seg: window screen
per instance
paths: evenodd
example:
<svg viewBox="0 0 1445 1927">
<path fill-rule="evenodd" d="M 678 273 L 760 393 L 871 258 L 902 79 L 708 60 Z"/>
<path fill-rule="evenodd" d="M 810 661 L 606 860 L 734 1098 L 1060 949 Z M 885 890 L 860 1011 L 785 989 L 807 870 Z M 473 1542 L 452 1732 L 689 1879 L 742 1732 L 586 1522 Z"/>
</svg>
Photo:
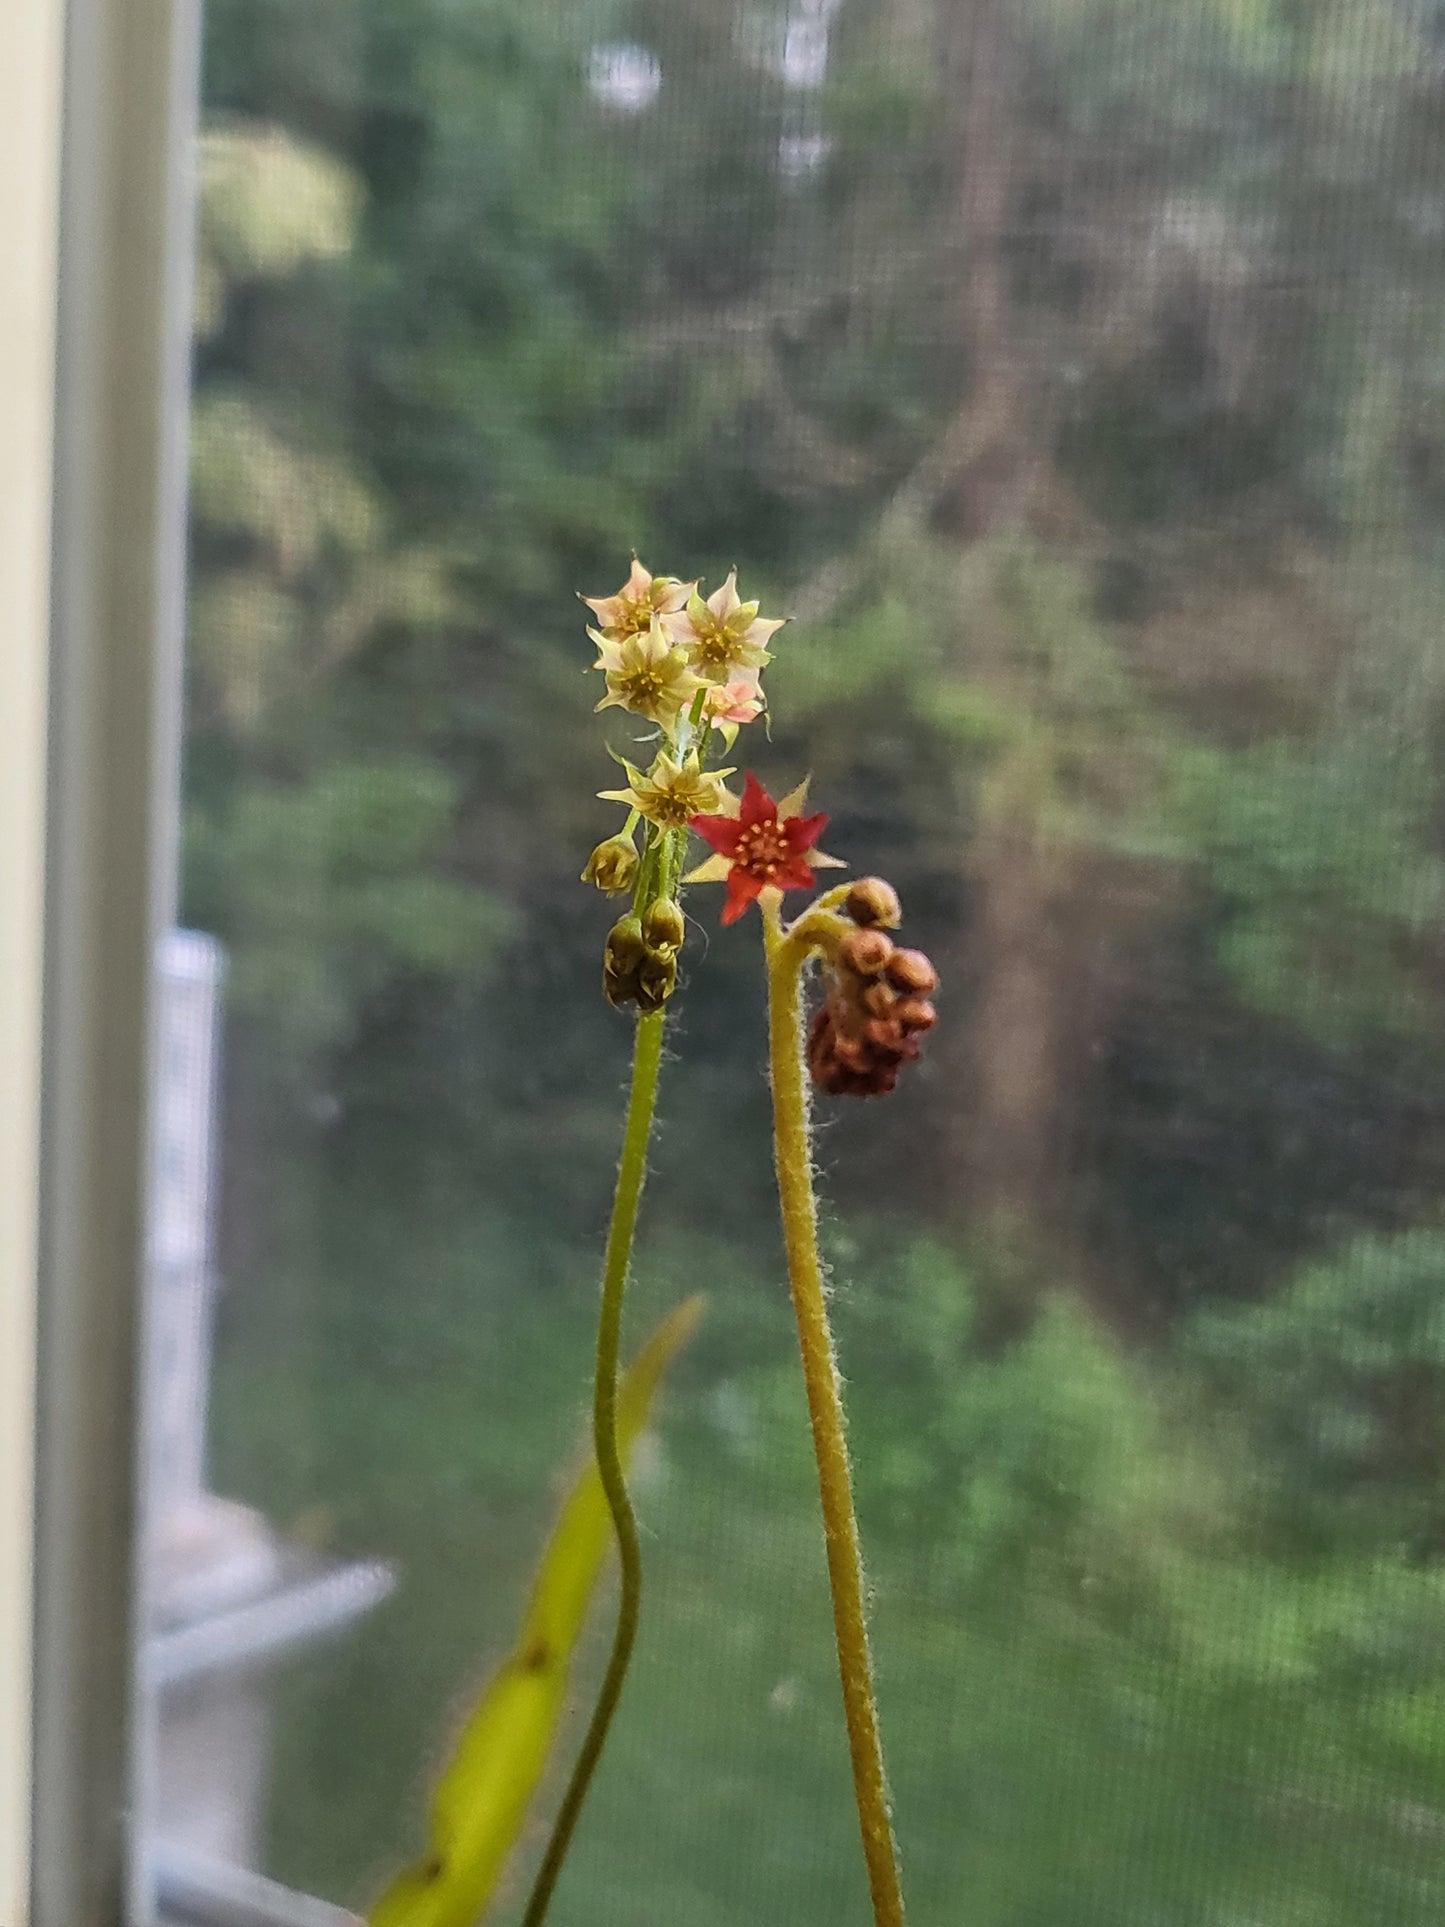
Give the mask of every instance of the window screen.
<svg viewBox="0 0 1445 1927">
<path fill-rule="evenodd" d="M 419 1850 L 426 1779 L 468 1695 L 505 1648 L 586 1410 L 596 1284 L 631 1032 L 598 991 L 605 906 L 576 877 L 611 822 L 576 592 L 610 593 L 629 559 L 716 585 L 731 566 L 781 614 L 764 774 L 811 778 L 835 848 L 895 881 L 944 982 L 926 1064 L 883 1104 L 821 1106 L 823 1187 L 897 1827 L 917 1927 L 1425 1927 L 1445 1910 L 1445 1324 L 1441 589 L 1445 582 L 1445 20 L 1428 0 L 544 0 L 211 0 L 199 145 L 182 924 L 167 951 L 154 1239 L 152 1625 L 142 1669 L 157 1734 L 153 1872 L 177 1920 L 340 1920 Z M 558 1927 L 776 1927 L 866 1919 L 801 1389 L 771 1187 L 757 946 L 695 903 L 630 1313 L 633 1338 L 688 1290 L 710 1298 L 638 1474 L 649 1584 L 638 1664 L 553 1914 Z M 515 1921 L 560 1783 L 553 1778 L 493 1918 Z"/>
</svg>

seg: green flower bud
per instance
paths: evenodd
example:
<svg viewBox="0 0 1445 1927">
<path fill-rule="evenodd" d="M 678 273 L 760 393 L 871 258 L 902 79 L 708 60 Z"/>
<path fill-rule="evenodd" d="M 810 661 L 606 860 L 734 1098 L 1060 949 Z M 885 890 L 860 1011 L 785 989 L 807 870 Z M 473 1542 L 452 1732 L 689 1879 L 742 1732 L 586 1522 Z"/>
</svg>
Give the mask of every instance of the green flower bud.
<svg viewBox="0 0 1445 1927">
<path fill-rule="evenodd" d="M 629 913 L 617 921 L 609 932 L 606 942 L 605 961 L 608 968 L 623 970 L 634 969 L 643 961 L 648 949 L 639 917 Z"/>
<path fill-rule="evenodd" d="M 636 970 L 617 972 L 604 965 L 603 980 L 604 997 L 612 1007 L 621 1009 L 630 1003 L 638 1001 L 638 983 Z"/>
<path fill-rule="evenodd" d="M 607 1001 L 616 1008 L 639 999 L 639 970 L 649 953 L 642 932 L 641 920 L 634 914 L 621 918 L 608 934 L 604 955 L 603 988 Z"/>
<path fill-rule="evenodd" d="M 679 904 L 673 898 L 661 898 L 648 906 L 643 915 L 642 930 L 646 942 L 651 949 L 678 949 L 683 942 L 685 934 L 685 920 Z"/>
<path fill-rule="evenodd" d="M 648 951 L 636 973 L 636 997 L 640 1010 L 644 1013 L 655 1011 L 665 1003 L 675 987 L 677 974 L 676 953 L 671 948 L 663 947 Z"/>
<path fill-rule="evenodd" d="M 591 852 L 581 877 L 581 881 L 594 883 L 599 889 L 612 894 L 624 892 L 632 887 L 638 864 L 638 855 L 632 838 L 619 834 L 602 842 Z"/>
</svg>

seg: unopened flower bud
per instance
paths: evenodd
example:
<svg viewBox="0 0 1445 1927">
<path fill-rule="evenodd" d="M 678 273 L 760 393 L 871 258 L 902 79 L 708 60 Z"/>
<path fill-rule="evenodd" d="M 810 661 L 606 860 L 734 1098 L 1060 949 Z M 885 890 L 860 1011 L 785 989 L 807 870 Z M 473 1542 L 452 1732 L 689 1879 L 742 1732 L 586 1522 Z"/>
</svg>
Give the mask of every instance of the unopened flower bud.
<svg viewBox="0 0 1445 1927">
<path fill-rule="evenodd" d="M 619 834 L 602 842 L 591 852 L 581 877 L 581 881 L 594 883 L 601 890 L 614 894 L 628 890 L 632 885 L 637 871 L 638 853 L 630 837 Z"/>
<path fill-rule="evenodd" d="M 871 1016 L 885 1019 L 891 1015 L 899 995 L 887 982 L 879 980 L 868 984 L 861 997 L 861 1003 Z"/>
<path fill-rule="evenodd" d="M 838 963 L 862 977 L 876 977 L 888 967 L 895 950 L 891 941 L 882 930 L 856 930 L 845 937 L 838 947 Z"/>
<path fill-rule="evenodd" d="M 847 1070 L 855 1074 L 866 1074 L 870 1066 L 870 1053 L 866 1045 L 858 1039 L 837 1036 L 833 1045 L 833 1056 Z"/>
<path fill-rule="evenodd" d="M 648 952 L 640 918 L 634 914 L 628 914 L 617 921 L 608 934 L 606 942 L 605 961 L 608 968 L 620 970 L 636 969 Z"/>
<path fill-rule="evenodd" d="M 647 952 L 636 973 L 637 1001 L 641 1012 L 648 1013 L 659 1009 L 675 988 L 677 974 L 676 953 L 671 947 L 658 947 Z"/>
<path fill-rule="evenodd" d="M 919 1058 L 923 1034 L 935 1024 L 935 1011 L 925 993 L 938 982 L 931 962 L 920 951 L 896 949 L 886 931 L 875 925 L 849 930 L 832 953 L 825 973 L 826 1003 L 811 1027 L 807 1048 L 807 1067 L 815 1085 L 830 1095 L 868 1097 L 893 1091 L 902 1065 Z"/>
<path fill-rule="evenodd" d="M 902 913 L 899 897 L 891 885 L 880 877 L 870 876 L 858 880 L 849 888 L 844 905 L 847 915 L 863 928 L 875 927 L 896 928 L 901 921 Z"/>
<path fill-rule="evenodd" d="M 640 919 L 634 914 L 619 920 L 608 934 L 604 955 L 603 990 L 609 1003 L 618 1008 L 639 999 L 639 970 L 648 953 L 642 934 Z"/>
<path fill-rule="evenodd" d="M 918 997 L 908 997 L 901 1000 L 896 1007 L 895 1020 L 906 1032 L 922 1032 L 932 1028 L 936 1020 L 936 1010 L 931 1002 Z"/>
<path fill-rule="evenodd" d="M 685 934 L 685 919 L 679 904 L 673 898 L 661 898 L 648 906 L 642 917 L 642 930 L 644 938 L 650 948 L 676 950 L 682 945 Z"/>
<path fill-rule="evenodd" d="M 620 972 L 604 965 L 603 980 L 604 996 L 610 1005 L 619 1009 L 638 1001 L 638 984 L 636 968 Z"/>
<path fill-rule="evenodd" d="M 937 972 L 926 954 L 918 950 L 900 948 L 893 951 L 885 966 L 888 980 L 899 989 L 919 997 L 926 997 L 938 987 Z"/>
<path fill-rule="evenodd" d="M 909 1053 L 898 1021 L 874 1018 L 868 1021 L 863 1028 L 863 1037 L 875 1058 L 883 1063 L 898 1063 Z"/>
</svg>

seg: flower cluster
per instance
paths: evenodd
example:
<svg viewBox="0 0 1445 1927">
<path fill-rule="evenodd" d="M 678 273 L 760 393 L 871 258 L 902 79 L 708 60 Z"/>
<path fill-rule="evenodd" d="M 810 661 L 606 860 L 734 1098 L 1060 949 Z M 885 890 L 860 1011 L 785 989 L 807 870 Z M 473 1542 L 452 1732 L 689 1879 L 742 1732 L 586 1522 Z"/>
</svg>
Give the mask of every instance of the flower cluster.
<svg viewBox="0 0 1445 1927">
<path fill-rule="evenodd" d="M 701 707 L 693 721 L 706 720 L 710 725 L 735 727 L 755 719 L 764 706 L 758 678 L 772 657 L 765 645 L 784 622 L 760 617 L 758 601 L 744 602 L 737 593 L 735 569 L 712 597 L 702 598 L 698 583 L 665 576 L 654 577 L 634 555 L 628 580 L 614 596 L 581 599 L 599 621 L 587 631 L 599 652 L 594 667 L 605 675 L 606 693 L 596 708 L 621 707 L 673 733 L 680 717 L 702 693 Z"/>
<path fill-rule="evenodd" d="M 672 898 L 662 897 L 651 903 L 640 917 L 635 912 L 619 920 L 609 934 L 604 954 L 604 994 L 615 1008 L 634 1002 L 645 1015 L 662 1007 L 676 985 L 677 957 L 686 930 L 681 906 Z"/>
<path fill-rule="evenodd" d="M 627 783 L 598 793 L 628 810 L 625 825 L 592 851 L 582 877 L 610 894 L 631 894 L 631 907 L 608 932 L 602 983 L 609 1003 L 654 1013 L 673 993 L 685 924 L 678 898 L 683 885 L 718 882 L 727 888 L 720 921 L 733 924 L 760 898 L 769 912 L 787 891 L 814 889 L 818 870 L 841 866 L 817 847 L 829 817 L 806 811 L 806 781 L 777 802 L 750 770 L 739 797 L 725 787 L 733 768 L 719 760 L 766 707 L 759 680 L 771 656 L 767 645 L 782 625 L 738 594 L 735 571 L 706 599 L 698 582 L 654 575 L 634 556 L 628 579 L 614 596 L 581 598 L 597 620 L 588 630 L 607 689 L 597 709 L 618 708 L 655 726 L 650 762 L 616 756 Z M 893 1089 L 901 1064 L 918 1057 L 922 1035 L 933 1025 L 936 972 L 922 952 L 898 948 L 887 933 L 901 919 L 898 898 L 882 879 L 867 878 L 820 900 L 795 926 L 823 960 L 827 999 L 808 1036 L 808 1064 L 815 1084 L 833 1094 L 872 1095 Z M 709 845 L 712 854 L 684 875 L 684 854 L 690 833 Z"/>
<path fill-rule="evenodd" d="M 593 849 L 582 877 L 608 893 L 633 895 L 632 911 L 608 935 L 603 985 L 610 1002 L 655 1010 L 673 990 L 682 927 L 676 899 L 689 827 L 697 827 L 728 860 L 716 874 L 733 874 L 723 921 L 731 921 L 769 882 L 782 890 L 811 882 L 813 868 L 826 861 L 811 849 L 825 818 L 800 818 L 801 791 L 776 808 L 752 777 L 741 800 L 724 787 L 733 769 L 719 763 L 743 728 L 765 712 L 760 676 L 771 658 L 767 644 L 783 623 L 760 616 L 758 602 L 741 599 L 733 570 L 719 589 L 704 599 L 698 582 L 654 575 L 634 556 L 628 579 L 614 596 L 581 598 L 596 620 L 588 629 L 606 690 L 596 709 L 620 709 L 654 726 L 656 746 L 648 763 L 618 756 L 627 784 L 598 793 L 629 811 L 623 828 Z"/>
<path fill-rule="evenodd" d="M 871 1096 L 892 1091 L 902 1064 L 918 1058 L 922 1037 L 935 1023 L 934 1005 L 929 1000 L 939 981 L 932 963 L 922 951 L 897 947 L 887 931 L 899 921 L 898 897 L 882 879 L 866 878 L 853 885 L 842 905 L 856 926 L 831 947 L 825 968 L 826 1000 L 810 1027 L 807 1050 L 809 1070 L 815 1085 L 830 1095 Z"/>
</svg>

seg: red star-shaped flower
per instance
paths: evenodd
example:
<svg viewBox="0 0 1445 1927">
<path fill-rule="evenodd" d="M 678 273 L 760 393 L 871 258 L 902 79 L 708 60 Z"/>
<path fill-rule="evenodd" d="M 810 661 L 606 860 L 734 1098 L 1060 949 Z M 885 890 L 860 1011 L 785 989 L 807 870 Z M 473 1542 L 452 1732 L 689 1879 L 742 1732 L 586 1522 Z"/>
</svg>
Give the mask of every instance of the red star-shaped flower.
<svg viewBox="0 0 1445 1927">
<path fill-rule="evenodd" d="M 776 804 L 751 771 L 747 773 L 743 795 L 734 815 L 695 815 L 689 824 L 717 853 L 683 879 L 687 882 L 726 881 L 727 894 L 721 920 L 725 924 L 736 922 L 765 889 L 812 889 L 816 868 L 843 866 L 814 848 L 829 819 L 826 814 L 801 815 L 808 785 L 804 783 Z"/>
</svg>

